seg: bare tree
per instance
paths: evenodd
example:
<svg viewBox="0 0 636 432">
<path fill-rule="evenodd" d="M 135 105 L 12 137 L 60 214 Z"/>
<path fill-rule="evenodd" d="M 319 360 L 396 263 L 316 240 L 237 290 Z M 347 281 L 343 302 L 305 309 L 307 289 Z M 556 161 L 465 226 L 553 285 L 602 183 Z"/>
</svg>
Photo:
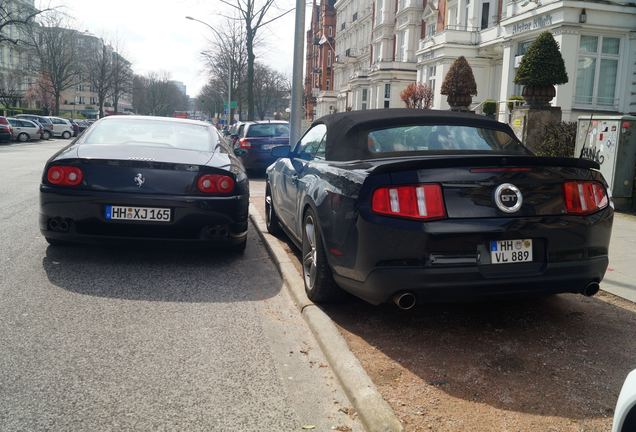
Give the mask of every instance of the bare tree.
<svg viewBox="0 0 636 432">
<path fill-rule="evenodd" d="M 133 74 L 130 62 L 124 57 L 121 43 L 118 39 L 113 44 L 112 80 L 112 93 L 111 91 L 114 112 L 117 113 L 120 99 L 124 96 L 132 93 L 133 81 Z"/>
<path fill-rule="evenodd" d="M 40 10 L 25 2 L 17 1 L 8 1 L 4 0 L 0 2 L 0 44 L 6 42 L 16 45 L 23 41 L 22 36 L 27 33 L 27 28 L 33 25 L 35 17 L 42 13 L 51 10 L 47 8 Z M 11 29 L 16 29 L 17 31 L 12 32 Z"/>
<path fill-rule="evenodd" d="M 23 90 L 23 73 L 16 71 L 11 71 L 3 75 L 0 73 L 0 104 L 6 108 L 15 107 L 20 100 L 24 98 L 25 93 Z"/>
<path fill-rule="evenodd" d="M 97 96 L 98 109 L 100 118 L 104 117 L 104 104 L 107 98 L 112 95 L 113 83 L 113 53 L 111 48 L 105 43 L 103 39 L 91 36 L 87 36 L 83 38 L 85 43 L 82 50 L 81 61 L 81 67 L 83 80 L 90 85 Z"/>
<path fill-rule="evenodd" d="M 427 84 L 417 83 L 411 83 L 401 92 L 400 96 L 407 108 L 418 109 L 429 109 L 433 101 L 434 92 Z"/>
<path fill-rule="evenodd" d="M 140 76 L 135 76 L 134 80 L 133 97 L 133 104 L 136 111 L 140 114 L 163 116 L 170 116 L 176 111 L 186 110 L 187 106 L 186 98 L 169 79 L 169 75 L 164 72 L 151 72 L 144 77 Z"/>
<path fill-rule="evenodd" d="M 248 120 L 254 120 L 254 66 L 256 57 L 254 50 L 256 38 L 259 30 L 276 20 L 294 10 L 292 9 L 276 14 L 270 14 L 270 11 L 279 10 L 275 4 L 277 0 L 218 0 L 238 11 L 245 28 L 245 38 L 247 57 L 247 67 L 246 82 L 247 92 Z"/>
<path fill-rule="evenodd" d="M 222 31 L 214 31 L 214 37 L 210 43 L 210 48 L 202 52 L 203 57 L 210 77 L 209 85 L 214 85 L 216 89 L 223 92 L 227 96 L 229 87 L 231 87 L 231 92 L 233 99 L 237 100 L 239 113 L 243 104 L 244 95 L 245 73 L 247 65 L 247 56 L 245 32 L 242 26 L 237 20 L 228 19 L 226 23 L 222 26 Z"/>
<path fill-rule="evenodd" d="M 290 81 L 281 73 L 260 62 L 256 62 L 255 66 L 254 87 L 255 107 L 259 118 L 263 120 L 268 112 L 273 111 L 277 111 L 286 106 L 285 97 L 290 90 Z"/>
<path fill-rule="evenodd" d="M 202 88 L 197 99 L 198 110 L 209 113 L 211 116 L 215 113 L 219 113 L 225 101 L 224 96 L 219 89 L 218 84 L 213 81 L 211 81 Z"/>
<path fill-rule="evenodd" d="M 53 94 L 52 85 L 46 75 L 40 75 L 35 83 L 32 83 L 26 91 L 25 98 L 28 101 L 33 102 L 46 113 L 50 113 L 55 103 L 52 94 Z"/>
<path fill-rule="evenodd" d="M 68 26 L 63 15 L 54 10 L 40 16 L 39 25 L 30 27 L 28 42 L 37 58 L 36 70 L 32 71 L 46 76 L 47 85 L 40 90 L 50 92 L 54 101 L 53 111 L 54 115 L 59 115 L 60 96 L 63 91 L 75 85 L 80 71 L 76 60 L 78 41 L 77 32 Z"/>
</svg>

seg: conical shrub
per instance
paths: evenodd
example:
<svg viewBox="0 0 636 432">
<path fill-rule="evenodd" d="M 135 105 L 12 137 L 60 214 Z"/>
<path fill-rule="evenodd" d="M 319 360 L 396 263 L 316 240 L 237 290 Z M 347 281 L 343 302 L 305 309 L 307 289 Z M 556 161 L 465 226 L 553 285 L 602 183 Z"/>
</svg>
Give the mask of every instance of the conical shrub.
<svg viewBox="0 0 636 432">
<path fill-rule="evenodd" d="M 464 56 L 460 56 L 452 64 L 442 84 L 441 91 L 441 95 L 468 95 L 473 96 L 477 95 L 477 88 L 472 69 Z"/>
<path fill-rule="evenodd" d="M 514 81 L 517 84 L 536 87 L 564 84 L 568 82 L 568 77 L 563 59 L 558 44 L 550 32 L 547 31 L 540 34 L 535 41 L 531 44 L 523 58 L 517 71 Z"/>
</svg>

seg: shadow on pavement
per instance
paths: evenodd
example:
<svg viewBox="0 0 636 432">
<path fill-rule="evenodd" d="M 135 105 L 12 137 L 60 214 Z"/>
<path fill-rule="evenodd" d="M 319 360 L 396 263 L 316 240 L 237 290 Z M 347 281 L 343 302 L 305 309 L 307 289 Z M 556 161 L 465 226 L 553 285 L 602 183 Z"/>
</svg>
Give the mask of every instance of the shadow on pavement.
<svg viewBox="0 0 636 432">
<path fill-rule="evenodd" d="M 258 238 L 250 227 L 247 250 L 243 256 L 218 250 L 207 250 L 199 247 L 195 248 L 180 247 L 176 248 L 145 245 L 124 244 L 106 247 L 82 245 L 48 247 L 41 263 L 51 283 L 64 289 L 80 294 L 121 299 L 172 302 L 232 302 L 265 300 L 277 294 L 281 286 L 280 278 Z"/>
<path fill-rule="evenodd" d="M 400 395 L 405 385 L 412 388 L 414 384 L 407 378 L 400 380 L 403 371 L 398 365 L 413 373 L 423 381 L 413 394 L 420 396 L 425 385 L 434 386 L 452 397 L 489 405 L 504 410 L 579 419 L 611 416 L 620 389 L 627 373 L 636 366 L 636 321 L 634 313 L 599 300 L 571 295 L 561 295 L 548 298 L 486 303 L 419 305 L 413 312 L 403 312 L 391 305 L 375 307 L 358 300 L 340 305 L 330 305 L 324 309 L 338 325 L 351 334 L 348 338 L 350 344 L 377 385 L 401 386 L 395 392 Z"/>
</svg>

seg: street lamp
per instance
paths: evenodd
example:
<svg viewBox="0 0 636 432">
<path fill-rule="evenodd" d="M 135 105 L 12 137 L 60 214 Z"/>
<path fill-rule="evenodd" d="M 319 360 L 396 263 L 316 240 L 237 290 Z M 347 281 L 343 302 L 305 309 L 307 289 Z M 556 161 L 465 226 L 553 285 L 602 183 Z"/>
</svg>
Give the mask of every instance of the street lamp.
<svg viewBox="0 0 636 432">
<path fill-rule="evenodd" d="M 232 68 L 230 65 L 229 69 L 228 86 L 228 100 L 227 123 L 228 128 L 231 122 L 231 96 L 232 72 Z M 221 35 L 220 35 L 216 29 L 215 29 L 209 24 L 201 20 L 195 18 L 191 16 L 184 17 L 189 20 L 198 22 L 206 26 L 212 30 L 220 40 L 222 39 Z"/>
</svg>

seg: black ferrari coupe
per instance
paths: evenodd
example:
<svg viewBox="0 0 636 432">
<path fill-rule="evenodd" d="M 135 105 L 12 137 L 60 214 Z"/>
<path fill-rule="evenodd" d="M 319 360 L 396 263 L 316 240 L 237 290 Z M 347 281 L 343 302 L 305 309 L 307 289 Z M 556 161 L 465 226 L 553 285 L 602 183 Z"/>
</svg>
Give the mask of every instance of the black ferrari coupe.
<svg viewBox="0 0 636 432">
<path fill-rule="evenodd" d="M 249 192 L 248 180 L 242 165 L 211 124 L 195 121 L 166 118 L 135 116 L 114 116 L 99 120 L 71 144 L 57 153 L 46 163 L 40 187 L 40 230 L 51 245 L 69 242 L 102 242 L 106 240 L 122 240 L 189 241 L 197 243 L 219 243 L 238 251 L 244 250 L 246 245 Z"/>
<path fill-rule="evenodd" d="M 392 300 L 403 309 L 413 308 L 417 301 L 446 300 L 528 293 L 580 293 L 594 296 L 608 266 L 608 249 L 614 212 L 609 191 L 596 163 L 574 158 L 535 157 L 515 136 L 509 126 L 481 116 L 451 112 L 393 109 L 340 113 L 317 119 L 293 149 L 281 146 L 272 150 L 280 159 L 267 169 L 266 208 L 268 229 L 276 235 L 282 229 L 301 250 L 306 292 L 313 301 L 330 301 L 337 297 L 341 288 L 375 305 Z"/>
</svg>

